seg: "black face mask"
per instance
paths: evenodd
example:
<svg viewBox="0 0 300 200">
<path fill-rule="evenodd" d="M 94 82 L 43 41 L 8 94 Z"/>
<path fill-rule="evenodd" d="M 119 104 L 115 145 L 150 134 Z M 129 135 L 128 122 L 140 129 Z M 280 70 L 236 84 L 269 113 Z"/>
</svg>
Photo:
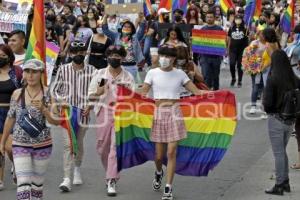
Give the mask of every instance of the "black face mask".
<svg viewBox="0 0 300 200">
<path fill-rule="evenodd" d="M 261 19 L 259 21 L 260 26 L 261 25 L 262 25 L 266 23 L 266 21 Z"/>
<path fill-rule="evenodd" d="M 83 63 L 84 62 L 85 56 L 83 55 L 75 55 L 77 56 L 73 56 L 72 60 L 75 64 L 79 65 Z"/>
<path fill-rule="evenodd" d="M 163 19 L 165 23 L 169 23 L 170 21 L 169 16 L 165 16 Z"/>
<path fill-rule="evenodd" d="M 174 17 L 174 18 L 176 22 L 180 22 L 182 19 L 182 17 L 178 15 Z"/>
<path fill-rule="evenodd" d="M 8 64 L 9 63 L 9 59 L 7 58 L 0 58 L 0 68 L 2 68 Z"/>
<path fill-rule="evenodd" d="M 107 60 L 111 67 L 116 68 L 120 67 L 121 65 L 121 59 L 113 58 L 108 58 L 108 60 Z"/>
<path fill-rule="evenodd" d="M 96 34 L 97 32 L 97 28 L 92 28 L 93 33 Z"/>
<path fill-rule="evenodd" d="M 48 21 L 55 21 L 56 20 L 56 16 L 54 15 L 47 15 L 46 18 Z"/>
</svg>

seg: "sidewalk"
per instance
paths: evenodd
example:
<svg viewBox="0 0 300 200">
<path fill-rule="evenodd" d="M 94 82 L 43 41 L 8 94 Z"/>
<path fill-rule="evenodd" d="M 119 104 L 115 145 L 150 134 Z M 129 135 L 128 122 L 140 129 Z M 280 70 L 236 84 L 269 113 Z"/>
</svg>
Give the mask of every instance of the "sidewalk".
<svg viewBox="0 0 300 200">
<path fill-rule="evenodd" d="M 273 173 L 274 165 L 274 161 L 272 151 L 270 147 L 270 150 L 254 165 L 250 168 L 248 172 L 244 174 L 240 181 L 235 183 L 224 195 L 217 200 L 286 200 L 300 200 L 300 171 L 290 169 L 290 181 L 292 192 L 290 193 L 284 193 L 284 196 L 268 195 L 264 193 L 264 190 L 274 185 L 275 181 L 270 179 Z M 288 153 L 290 165 L 296 161 L 297 157 L 297 151 L 296 153 L 297 145 L 295 137 L 291 137 L 289 142 L 288 149 Z M 269 143 L 265 145 L 270 145 Z"/>
</svg>

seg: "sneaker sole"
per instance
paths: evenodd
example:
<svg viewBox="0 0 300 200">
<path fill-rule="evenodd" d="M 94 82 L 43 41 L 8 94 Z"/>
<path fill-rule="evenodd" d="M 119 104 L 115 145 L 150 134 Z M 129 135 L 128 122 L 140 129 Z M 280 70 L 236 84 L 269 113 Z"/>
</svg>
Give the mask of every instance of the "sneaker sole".
<svg viewBox="0 0 300 200">
<path fill-rule="evenodd" d="M 73 185 L 82 185 L 84 183 L 82 182 L 73 182 Z"/>
<path fill-rule="evenodd" d="M 60 186 L 59 189 L 63 192 L 70 192 L 71 190 L 66 186 Z"/>
<path fill-rule="evenodd" d="M 112 197 L 116 197 L 117 195 L 117 193 L 107 193 L 107 196 Z"/>
</svg>

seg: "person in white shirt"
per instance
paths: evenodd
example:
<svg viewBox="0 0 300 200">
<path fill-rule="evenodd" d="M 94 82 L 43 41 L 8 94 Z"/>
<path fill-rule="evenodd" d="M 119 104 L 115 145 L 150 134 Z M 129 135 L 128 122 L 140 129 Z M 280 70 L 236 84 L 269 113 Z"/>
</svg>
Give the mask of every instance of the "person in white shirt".
<svg viewBox="0 0 300 200">
<path fill-rule="evenodd" d="M 160 67 L 152 69 L 147 73 L 142 90 L 143 95 L 146 95 L 152 88 L 156 107 L 153 122 L 151 133 L 151 141 L 155 143 L 156 153 L 155 163 L 156 167 L 155 177 L 153 181 L 153 189 L 156 191 L 160 189 L 163 175 L 162 162 L 164 155 L 164 146 L 167 145 L 167 156 L 168 160 L 167 167 L 167 180 L 163 195 L 162 200 L 173 200 L 172 190 L 172 186 L 176 165 L 176 151 L 178 142 L 187 137 L 187 135 L 181 111 L 178 103 L 180 98 L 181 88 L 183 86 L 195 95 L 203 95 L 205 92 L 198 89 L 189 78 L 186 73 L 179 69 L 176 69 L 176 60 L 177 52 L 175 46 L 168 45 L 164 45 L 159 48 L 159 59 Z"/>
<path fill-rule="evenodd" d="M 131 89 L 134 89 L 134 79 L 132 75 L 121 66 L 121 61 L 125 59 L 126 55 L 126 51 L 124 47 L 120 46 L 110 46 L 106 51 L 106 55 L 108 59 L 108 67 L 103 69 L 97 70 L 94 74 L 88 90 L 88 95 L 91 102 L 93 102 L 95 113 L 97 117 L 97 151 L 101 158 L 103 166 L 106 172 L 107 196 L 116 196 L 116 181 L 120 178 L 117 167 L 117 155 L 114 125 L 114 112 L 113 105 L 115 104 L 117 95 L 117 85 L 121 84 Z"/>
<path fill-rule="evenodd" d="M 12 50 L 15 56 L 15 60 L 14 65 L 22 66 L 24 62 L 26 54 L 26 49 L 24 48 L 25 42 L 25 34 L 23 31 L 19 30 L 15 30 L 10 33 L 8 40 L 8 44 Z"/>
</svg>

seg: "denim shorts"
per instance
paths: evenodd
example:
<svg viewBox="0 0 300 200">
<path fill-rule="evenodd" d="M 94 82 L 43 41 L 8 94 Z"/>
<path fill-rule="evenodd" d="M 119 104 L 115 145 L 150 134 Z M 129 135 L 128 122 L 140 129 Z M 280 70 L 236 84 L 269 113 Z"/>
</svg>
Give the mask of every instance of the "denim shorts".
<svg viewBox="0 0 300 200">
<path fill-rule="evenodd" d="M 7 114 L 9 110 L 9 108 L 0 107 L 0 134 L 1 134 L 3 133 L 4 125 L 7 115 Z"/>
</svg>

